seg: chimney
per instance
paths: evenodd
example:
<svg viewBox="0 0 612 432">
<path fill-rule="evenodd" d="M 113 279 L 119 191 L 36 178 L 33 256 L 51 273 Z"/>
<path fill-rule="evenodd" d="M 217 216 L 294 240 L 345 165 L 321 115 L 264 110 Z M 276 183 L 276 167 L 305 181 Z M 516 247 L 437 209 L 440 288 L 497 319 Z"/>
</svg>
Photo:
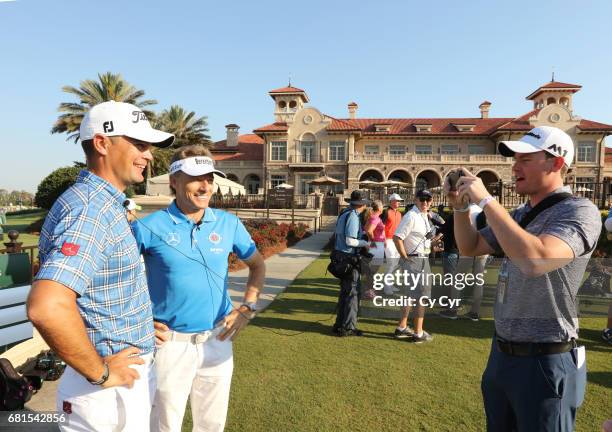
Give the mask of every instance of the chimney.
<svg viewBox="0 0 612 432">
<path fill-rule="evenodd" d="M 358 107 L 358 104 L 354 102 L 350 102 L 348 105 L 349 118 L 351 119 L 355 119 Z"/>
<path fill-rule="evenodd" d="M 488 119 L 489 117 L 489 112 L 491 104 L 491 102 L 484 100 L 486 101 L 482 102 L 479 106 L 482 120 L 483 119 Z"/>
<path fill-rule="evenodd" d="M 229 147 L 237 147 L 238 145 L 239 130 L 239 126 L 235 124 L 229 124 L 225 126 L 226 128 L 226 146 Z"/>
</svg>

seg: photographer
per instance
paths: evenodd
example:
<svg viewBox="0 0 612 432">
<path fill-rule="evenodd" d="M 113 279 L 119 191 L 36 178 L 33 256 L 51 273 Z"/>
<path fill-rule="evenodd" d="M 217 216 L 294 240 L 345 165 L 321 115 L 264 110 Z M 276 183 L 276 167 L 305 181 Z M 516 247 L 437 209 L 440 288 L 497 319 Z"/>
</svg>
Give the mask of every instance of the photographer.
<svg viewBox="0 0 612 432">
<path fill-rule="evenodd" d="M 499 142 L 499 152 L 505 156 L 514 156 L 515 162 L 512 168 L 516 181 L 516 193 L 528 196 L 528 202 L 510 214 L 488 193 L 481 180 L 464 169 L 453 192 L 450 174 L 445 184 L 449 200 L 455 211 L 455 237 L 462 255 L 476 256 L 498 252 L 506 255 L 500 270 L 494 310 L 496 332 L 481 385 L 489 431 L 574 431 L 576 408 L 582 404 L 586 381 L 586 370 L 584 362 L 584 347 L 577 347 L 578 325 L 575 303 L 578 287 L 601 230 L 601 220 L 597 208 L 587 199 L 571 196 L 571 188 L 563 186 L 563 177 L 573 160 L 574 148 L 571 138 L 560 129 L 543 126 L 532 130 L 518 141 Z M 488 226 L 480 231 L 475 230 L 469 221 L 467 201 L 479 204 L 486 214 Z"/>
<path fill-rule="evenodd" d="M 431 288 L 427 280 L 427 274 L 431 273 L 428 258 L 431 248 L 432 240 L 438 240 L 434 235 L 434 229 L 428 215 L 434 196 L 427 190 L 421 190 L 416 193 L 415 205 L 404 215 L 394 235 L 394 242 L 401 258 L 401 269 L 412 273 L 418 273 L 422 274 L 421 282 L 411 288 L 407 286 L 409 297 L 418 299 L 422 296 L 428 298 L 431 294 Z M 419 303 L 416 309 L 416 315 L 414 319 L 414 331 L 408 325 L 408 318 L 411 308 L 407 306 L 402 308 L 401 315 L 398 325 L 394 332 L 394 337 L 398 339 L 405 339 L 409 338 L 414 342 L 418 343 L 432 341 L 433 337 L 423 330 L 424 312 L 424 307 Z"/>
<path fill-rule="evenodd" d="M 340 279 L 340 290 L 337 308 L 337 315 L 333 330 L 339 337 L 350 336 L 361 336 L 362 332 L 356 328 L 359 304 L 360 277 L 359 253 L 361 248 L 367 248 L 370 243 L 366 240 L 360 240 L 362 229 L 359 216 L 365 209 L 369 201 L 362 190 L 354 190 L 348 200 L 350 206 L 338 217 L 335 229 L 335 242 L 333 255 L 338 255 L 342 258 L 349 258 L 353 263 L 352 268 L 348 275 Z"/>
</svg>

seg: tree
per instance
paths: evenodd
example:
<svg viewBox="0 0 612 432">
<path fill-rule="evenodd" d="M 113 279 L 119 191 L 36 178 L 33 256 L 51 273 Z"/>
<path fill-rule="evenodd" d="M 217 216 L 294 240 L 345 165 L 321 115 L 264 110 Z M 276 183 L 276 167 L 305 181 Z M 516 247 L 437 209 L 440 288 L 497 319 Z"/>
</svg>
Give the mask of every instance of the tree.
<svg viewBox="0 0 612 432">
<path fill-rule="evenodd" d="M 163 111 L 155 117 L 154 123 L 154 127 L 165 131 L 175 135 L 175 140 L 172 146 L 167 149 L 155 149 L 153 154 L 154 159 L 151 165 L 150 177 L 161 175 L 168 172 L 172 155 L 177 148 L 188 145 L 201 145 L 210 148 L 212 144 L 208 131 L 207 116 L 197 118 L 194 111 L 188 112 L 183 108 L 178 105 L 172 105 L 170 108 Z"/>
<path fill-rule="evenodd" d="M 38 187 L 34 200 L 36 206 L 49 210 L 58 197 L 69 187 L 74 184 L 81 168 L 75 166 L 70 167 L 64 167 L 57 169 L 42 180 Z"/>
<path fill-rule="evenodd" d="M 60 104 L 58 111 L 62 113 L 58 118 L 52 128 L 50 133 L 68 133 L 68 140 L 72 140 L 76 143 L 79 139 L 79 130 L 81 122 L 86 112 L 93 106 L 106 101 L 114 100 L 120 102 L 126 102 L 138 106 L 150 118 L 154 118 L 154 113 L 143 108 L 156 104 L 156 100 L 149 99 L 143 100 L 145 94 L 144 90 L 137 89 L 122 78 L 121 74 L 115 74 L 108 72 L 104 74 L 98 74 L 98 81 L 89 79 L 81 82 L 79 88 L 68 86 L 61 87 L 64 92 L 74 95 L 79 99 L 79 103 L 71 102 L 65 102 Z"/>
<path fill-rule="evenodd" d="M 208 134 L 208 125 L 206 116 L 197 118 L 194 111 L 188 112 L 183 108 L 178 105 L 172 105 L 170 108 L 163 111 L 155 118 L 155 127 L 175 135 L 175 140 L 172 147 L 176 148 L 187 145 L 200 145 L 210 147 L 212 143 Z"/>
</svg>

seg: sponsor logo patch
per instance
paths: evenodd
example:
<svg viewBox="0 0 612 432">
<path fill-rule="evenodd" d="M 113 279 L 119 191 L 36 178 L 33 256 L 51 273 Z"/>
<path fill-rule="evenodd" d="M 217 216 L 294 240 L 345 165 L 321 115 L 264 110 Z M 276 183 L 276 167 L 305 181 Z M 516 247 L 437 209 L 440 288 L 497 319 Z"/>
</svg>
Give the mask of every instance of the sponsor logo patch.
<svg viewBox="0 0 612 432">
<path fill-rule="evenodd" d="M 208 238 L 211 243 L 215 244 L 215 245 L 220 243 L 222 239 L 221 235 L 213 231 L 213 232 L 210 233 L 209 238 Z"/>
<path fill-rule="evenodd" d="M 176 232 L 170 232 L 165 236 L 165 241 L 168 245 L 172 246 L 176 246 L 181 243 L 180 235 Z"/>
<path fill-rule="evenodd" d="M 74 244 L 75 243 L 64 242 L 61 248 L 61 252 L 66 256 L 75 256 L 78 252 L 80 248 L 80 245 Z"/>
<path fill-rule="evenodd" d="M 71 403 L 67 401 L 63 401 L 63 403 L 62 407 L 64 413 L 68 414 L 72 414 L 72 408 Z"/>
</svg>

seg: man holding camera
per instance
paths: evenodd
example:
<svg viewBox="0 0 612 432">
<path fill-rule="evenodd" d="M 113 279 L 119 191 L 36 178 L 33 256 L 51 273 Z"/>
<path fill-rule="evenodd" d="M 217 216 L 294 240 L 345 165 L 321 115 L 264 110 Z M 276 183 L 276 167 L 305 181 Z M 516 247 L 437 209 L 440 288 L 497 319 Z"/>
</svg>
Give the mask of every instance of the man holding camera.
<svg viewBox="0 0 612 432">
<path fill-rule="evenodd" d="M 362 228 L 359 215 L 365 210 L 369 201 L 366 197 L 364 191 L 356 190 L 351 193 L 348 208 L 338 217 L 335 229 L 335 242 L 333 254 L 339 254 L 348 255 L 355 264 L 345 277 L 340 278 L 340 290 L 337 308 L 337 315 L 333 330 L 339 337 L 350 336 L 361 336 L 362 332 L 356 328 L 359 304 L 360 278 L 360 272 L 359 258 L 360 248 L 367 248 L 370 243 L 362 238 Z"/>
<path fill-rule="evenodd" d="M 560 129 L 544 126 L 533 129 L 518 141 L 499 142 L 499 152 L 505 156 L 514 156 L 515 162 L 512 168 L 516 181 L 516 193 L 528 196 L 528 202 L 510 214 L 488 193 L 481 180 L 464 169 L 454 192 L 448 177 L 444 187 L 455 210 L 455 237 L 462 255 L 477 256 L 497 252 L 506 256 L 500 269 L 495 302 L 495 334 L 487 366 L 483 374 L 481 386 L 489 431 L 574 431 L 576 408 L 582 404 L 586 381 L 584 347 L 577 347 L 578 325 L 575 301 L 577 292 L 589 258 L 596 245 L 601 228 L 601 220 L 597 208 L 587 199 L 572 196 L 569 187 L 563 187 L 563 177 L 573 160 L 574 148 L 571 138 Z M 467 201 L 479 204 L 486 214 L 488 226 L 478 232 L 469 222 Z"/>
<path fill-rule="evenodd" d="M 434 239 L 435 231 L 428 215 L 434 196 L 427 190 L 421 190 L 416 193 L 415 205 L 404 215 L 394 235 L 394 241 L 398 252 L 401 258 L 401 268 L 410 273 L 422 274 L 421 279 L 417 286 L 407 287 L 409 296 L 417 300 L 421 297 L 429 297 L 431 293 L 431 287 L 427 280 L 427 274 L 431 273 L 428 258 L 431 249 L 432 239 Z M 432 341 L 433 337 L 423 329 L 425 307 L 419 301 L 414 319 L 414 331 L 408 326 L 409 306 L 403 307 L 398 326 L 394 332 L 394 337 L 400 339 L 410 339 L 414 342 L 419 343 Z"/>
</svg>

